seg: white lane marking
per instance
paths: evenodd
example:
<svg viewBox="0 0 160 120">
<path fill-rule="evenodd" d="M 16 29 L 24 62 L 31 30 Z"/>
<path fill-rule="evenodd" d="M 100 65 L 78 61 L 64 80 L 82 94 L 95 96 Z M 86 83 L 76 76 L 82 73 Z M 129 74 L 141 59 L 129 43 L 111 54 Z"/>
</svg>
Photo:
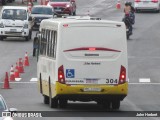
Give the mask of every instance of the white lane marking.
<svg viewBox="0 0 160 120">
<path fill-rule="evenodd" d="M 146 83 L 150 83 L 151 82 L 150 78 L 141 78 L 140 77 L 139 82 Z"/>
<path fill-rule="evenodd" d="M 15 78 L 15 81 L 21 81 L 22 78 Z"/>
<path fill-rule="evenodd" d="M 153 59 L 160 59 L 160 57 L 158 56 L 152 56 L 154 57 L 150 56 L 145 56 L 141 57 L 137 56 L 128 56 L 129 59 L 134 59 L 135 58 L 142 59 L 140 58 Z"/>
<path fill-rule="evenodd" d="M 114 6 L 112 5 L 111 5 L 106 8 L 110 8 Z"/>
<path fill-rule="evenodd" d="M 129 83 L 127 84 L 134 85 L 160 85 L 160 83 Z"/>
<path fill-rule="evenodd" d="M 38 82 L 8 82 L 12 84 L 13 83 L 13 84 L 20 83 L 25 84 L 32 83 L 30 84 L 35 83 L 36 83 Z M 0 82 L 0 84 L 3 84 L 5 82 Z"/>
<path fill-rule="evenodd" d="M 29 81 L 31 82 L 35 82 L 39 80 L 37 78 L 33 78 Z"/>
</svg>

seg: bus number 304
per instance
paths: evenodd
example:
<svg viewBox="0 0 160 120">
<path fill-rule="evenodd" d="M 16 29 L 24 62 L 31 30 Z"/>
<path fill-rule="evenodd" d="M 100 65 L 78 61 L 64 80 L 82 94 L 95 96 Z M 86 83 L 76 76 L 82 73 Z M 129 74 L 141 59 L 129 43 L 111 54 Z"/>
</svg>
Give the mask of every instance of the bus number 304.
<svg viewBox="0 0 160 120">
<path fill-rule="evenodd" d="M 117 84 L 118 82 L 118 80 L 116 79 L 106 79 L 106 83 L 109 84 Z"/>
</svg>

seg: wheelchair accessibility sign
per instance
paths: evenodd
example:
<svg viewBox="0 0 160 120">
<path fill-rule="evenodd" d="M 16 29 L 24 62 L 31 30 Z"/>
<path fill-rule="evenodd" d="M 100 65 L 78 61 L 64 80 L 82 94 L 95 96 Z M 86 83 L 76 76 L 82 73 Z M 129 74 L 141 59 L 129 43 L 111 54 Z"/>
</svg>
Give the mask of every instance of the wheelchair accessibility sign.
<svg viewBox="0 0 160 120">
<path fill-rule="evenodd" d="M 66 78 L 74 78 L 75 76 L 75 70 L 73 69 L 66 69 Z"/>
</svg>

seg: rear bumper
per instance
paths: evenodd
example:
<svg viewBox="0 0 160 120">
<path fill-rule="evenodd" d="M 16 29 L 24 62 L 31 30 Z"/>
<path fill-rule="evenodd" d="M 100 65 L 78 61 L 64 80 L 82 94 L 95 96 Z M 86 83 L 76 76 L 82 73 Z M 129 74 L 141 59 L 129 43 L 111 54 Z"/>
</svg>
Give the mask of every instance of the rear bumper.
<svg viewBox="0 0 160 120">
<path fill-rule="evenodd" d="M 56 91 L 56 92 L 55 96 L 58 97 L 62 97 L 66 98 L 70 100 L 80 100 L 78 101 L 84 100 L 82 101 L 87 100 L 85 101 L 90 100 L 88 101 L 92 100 L 107 99 L 118 99 L 122 100 L 127 96 L 128 90 L 128 83 L 126 83 L 119 85 L 116 86 L 112 85 L 76 85 L 70 86 L 65 84 L 61 84 L 58 82 L 56 82 L 56 87 L 55 85 Z M 99 88 L 102 90 L 100 91 L 84 91 L 84 88 Z"/>
<path fill-rule="evenodd" d="M 60 94 L 62 95 L 57 95 L 56 97 L 61 99 L 65 99 L 73 101 L 99 101 L 104 100 L 108 101 L 117 100 L 121 100 L 121 101 L 128 95 L 124 94 L 120 94 L 122 95 L 117 94 L 111 95 L 113 94 Z"/>
<path fill-rule="evenodd" d="M 17 28 L 0 28 L 0 36 L 11 37 L 25 37 L 29 35 L 29 29 Z M 15 29 L 17 31 L 11 31 L 11 29 Z"/>
<path fill-rule="evenodd" d="M 156 8 L 146 7 L 137 7 L 134 9 L 139 10 L 145 10 L 143 11 L 152 10 L 158 10 L 160 8 Z"/>
<path fill-rule="evenodd" d="M 156 4 L 154 3 L 150 5 L 145 5 L 138 3 L 140 4 L 135 4 L 135 9 L 142 10 L 158 10 L 159 8 L 159 4 Z"/>
</svg>

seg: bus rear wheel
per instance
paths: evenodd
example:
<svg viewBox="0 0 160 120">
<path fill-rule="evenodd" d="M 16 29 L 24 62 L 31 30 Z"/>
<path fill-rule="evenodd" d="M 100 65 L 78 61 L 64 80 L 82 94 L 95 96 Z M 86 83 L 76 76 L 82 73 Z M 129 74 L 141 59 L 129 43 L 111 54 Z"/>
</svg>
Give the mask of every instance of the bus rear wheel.
<svg viewBox="0 0 160 120">
<path fill-rule="evenodd" d="M 115 100 L 113 101 L 112 102 L 112 109 L 115 109 L 116 110 L 120 108 L 120 100 Z"/>
<path fill-rule="evenodd" d="M 108 100 L 99 100 L 101 101 L 97 101 L 97 104 L 101 106 L 105 109 L 110 109 L 111 102 Z"/>
<path fill-rule="evenodd" d="M 67 100 L 65 99 L 59 99 L 59 107 L 62 108 L 66 108 L 67 104 Z"/>
<path fill-rule="evenodd" d="M 110 109 L 111 102 L 109 101 L 104 101 L 103 105 L 105 109 Z"/>
<path fill-rule="evenodd" d="M 56 98 L 50 98 L 49 101 L 49 106 L 52 108 L 57 108 L 58 106 L 58 99 Z"/>
<path fill-rule="evenodd" d="M 49 97 L 45 95 L 43 95 L 44 99 L 44 104 L 49 104 Z"/>
</svg>

